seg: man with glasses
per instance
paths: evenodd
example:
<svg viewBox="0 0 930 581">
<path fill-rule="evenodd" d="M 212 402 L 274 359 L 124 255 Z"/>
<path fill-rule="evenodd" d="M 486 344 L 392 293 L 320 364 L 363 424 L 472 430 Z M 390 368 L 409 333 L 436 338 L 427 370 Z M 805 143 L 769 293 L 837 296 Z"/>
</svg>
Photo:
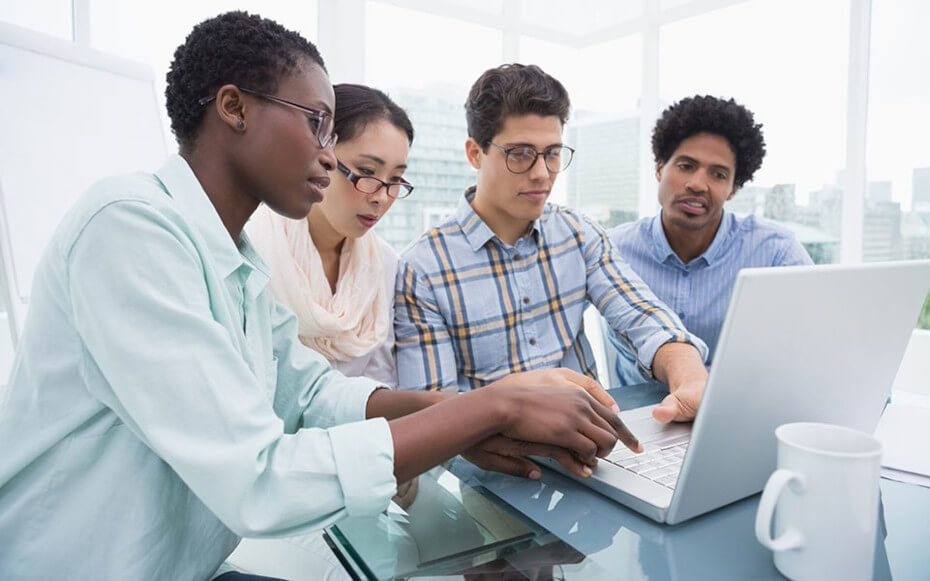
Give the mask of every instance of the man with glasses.
<svg viewBox="0 0 930 581">
<path fill-rule="evenodd" d="M 594 357 L 583 331 L 583 311 L 589 299 L 620 333 L 634 345 L 643 371 L 670 385 L 671 394 L 654 415 L 660 421 L 685 420 L 694 416 L 707 375 L 703 362 L 707 346 L 687 332 L 675 314 L 660 302 L 614 250 L 603 231 L 588 219 L 568 209 L 546 203 L 558 174 L 569 166 L 575 151 L 561 141 L 570 106 L 568 95 L 561 83 L 535 66 L 510 64 L 486 71 L 474 84 L 465 105 L 468 125 L 467 158 L 477 172 L 477 185 L 467 190 L 453 216 L 421 236 L 402 256 L 397 285 L 395 321 L 399 385 L 411 389 L 470 391 L 511 373 L 540 368 L 566 367 L 595 378 Z"/>
<path fill-rule="evenodd" d="M 620 225 L 607 234 L 623 256 L 661 299 L 674 308 L 681 320 L 709 346 L 708 367 L 711 362 L 738 272 L 744 268 L 812 264 L 808 254 L 787 228 L 751 215 L 740 217 L 724 210 L 724 206 L 761 166 L 766 151 L 760 124 L 755 123 L 753 113 L 735 101 L 708 96 L 695 96 L 683 99 L 665 110 L 654 128 L 652 142 L 658 186 L 659 215 Z M 619 354 L 614 364 L 621 384 L 634 384 L 643 381 L 632 349 L 620 336 L 612 334 L 609 341 Z"/>
</svg>

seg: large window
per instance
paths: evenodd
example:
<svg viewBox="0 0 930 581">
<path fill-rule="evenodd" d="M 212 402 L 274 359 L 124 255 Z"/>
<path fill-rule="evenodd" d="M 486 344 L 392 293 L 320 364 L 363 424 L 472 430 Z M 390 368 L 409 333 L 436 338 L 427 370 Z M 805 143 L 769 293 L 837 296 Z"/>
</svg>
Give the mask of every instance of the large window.
<svg viewBox="0 0 930 581">
<path fill-rule="evenodd" d="M 792 229 L 817 262 L 836 262 L 841 234 L 842 174 L 845 164 L 849 10 L 848 0 L 752 0 L 663 26 L 660 35 L 659 91 L 662 108 L 687 95 L 704 94 L 733 98 L 753 111 L 765 134 L 768 155 L 753 180 L 726 205 L 732 212 L 757 214 L 782 222 Z"/>
<path fill-rule="evenodd" d="M 299 0 L 213 0 L 148 4 L 110 0 L 3 2 L 0 20 L 152 65 L 160 94 L 173 52 L 194 23 L 225 10 L 242 9 L 268 16 L 316 41 L 320 9 L 326 19 L 324 51 L 336 80 L 364 82 L 386 90 L 410 111 L 417 133 L 408 174 L 418 187 L 413 197 L 397 205 L 378 227 L 381 234 L 399 248 L 451 210 L 475 175 L 464 159 L 465 121 L 462 106 L 469 86 L 481 72 L 508 60 L 538 64 L 566 84 L 574 106 L 564 139 L 579 150 L 571 168 L 558 181 L 552 200 L 577 207 L 608 226 L 657 211 L 648 140 L 656 114 L 677 99 L 697 93 L 733 97 L 753 110 L 763 124 L 769 151 L 760 172 L 728 205 L 732 212 L 764 215 L 790 226 L 818 262 L 836 262 L 842 241 L 845 261 L 862 259 L 868 261 L 930 257 L 930 149 L 924 145 L 930 129 L 930 82 L 920 67 L 930 56 L 921 27 L 930 20 L 930 8 L 920 0 L 636 0 L 621 2 L 541 0 L 435 0 Z M 865 94 L 854 81 L 866 69 L 869 76 L 867 138 L 860 135 L 865 123 Z M 858 27 L 855 9 L 871 7 L 871 31 Z M 865 149 L 867 180 L 858 161 L 846 172 L 846 161 Z M 326 52 L 335 38 L 346 50 Z M 868 47 L 870 63 L 860 57 Z M 848 211 L 863 202 L 862 212 Z"/>
<path fill-rule="evenodd" d="M 524 36 L 520 44 L 520 61 L 529 64 L 536 64 L 561 81 L 568 91 L 572 104 L 572 114 L 564 133 L 565 143 L 577 149 L 573 163 L 557 182 L 551 199 L 579 209 L 608 227 L 637 217 L 639 190 L 639 105 L 642 70 L 642 38 L 638 34 L 580 49 Z M 610 63 L 610 67 L 602 67 L 601 63 Z"/>
<path fill-rule="evenodd" d="M 417 187 L 412 197 L 398 201 L 376 227 L 380 235 L 399 250 L 426 229 L 435 225 L 453 211 L 465 189 L 474 183 L 474 171 L 465 158 L 464 145 L 467 135 L 463 105 L 471 85 L 484 70 L 502 63 L 502 31 L 376 2 L 369 2 L 366 7 L 366 83 L 386 91 L 409 113 L 415 129 L 415 141 L 410 153 L 406 178 Z"/>
<path fill-rule="evenodd" d="M 930 131 L 930 77 L 922 73 L 921 64 L 930 61 L 930 46 L 926 41 L 924 28 L 930 17 L 930 5 L 920 0 L 873 0 L 867 162 L 869 179 L 863 223 L 863 260 L 880 260 L 930 258 L 930 148 L 926 143 Z M 921 328 L 930 328 L 930 295 L 918 322 Z"/>
<path fill-rule="evenodd" d="M 920 0 L 634 0 L 620 2 L 545 0 L 216 0 L 143 3 L 112 0 L 35 0 L 0 2 L 0 21 L 152 65 L 162 105 L 165 75 L 175 50 L 195 23 L 223 11 L 241 9 L 271 17 L 320 44 L 335 80 L 367 83 L 386 90 L 411 114 L 417 134 L 407 175 L 418 187 L 413 197 L 398 203 L 378 226 L 379 233 L 398 249 L 453 210 L 463 189 L 474 182 L 474 172 L 464 158 L 465 120 L 462 106 L 469 86 L 481 72 L 508 60 L 537 64 L 567 85 L 574 106 L 564 139 L 579 151 L 571 168 L 558 181 L 552 200 L 574 206 L 608 226 L 657 211 L 649 138 L 656 114 L 676 100 L 695 93 L 732 97 L 752 109 L 763 124 L 769 153 L 755 179 L 727 204 L 729 211 L 767 216 L 790 227 L 818 263 L 841 260 L 864 261 L 930 258 L 930 107 L 930 77 L 922 71 L 930 53 L 922 28 L 930 19 L 930 5 Z M 930 327 L 930 299 L 922 323 Z M 169 143 L 173 143 L 167 118 L 163 119 Z M 319 23 L 326 38 L 318 38 Z"/>
<path fill-rule="evenodd" d="M 873 0 L 867 163 L 869 186 L 867 191 L 863 230 L 863 259 L 868 260 L 881 260 L 930 257 L 930 148 L 926 143 L 930 131 L 930 77 L 922 73 L 919 64 L 930 61 L 930 45 L 926 42 L 924 26 L 930 17 L 930 5 L 919 0 Z"/>
</svg>

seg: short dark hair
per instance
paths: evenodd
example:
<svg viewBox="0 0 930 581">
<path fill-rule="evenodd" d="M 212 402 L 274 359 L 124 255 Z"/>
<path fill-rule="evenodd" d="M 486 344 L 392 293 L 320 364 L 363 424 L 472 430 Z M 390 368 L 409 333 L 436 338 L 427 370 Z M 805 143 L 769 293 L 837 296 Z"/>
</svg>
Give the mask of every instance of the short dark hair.
<svg viewBox="0 0 930 581">
<path fill-rule="evenodd" d="M 172 129 L 182 149 L 192 145 L 206 109 L 198 101 L 213 94 L 226 83 L 264 92 L 274 93 L 280 80 L 298 69 L 302 64 L 302 58 L 308 58 L 325 70 L 325 65 L 316 47 L 296 32 L 287 29 L 274 21 L 240 11 L 231 11 L 206 20 L 195 26 L 182 45 L 177 48 L 167 76 L 166 105 Z"/>
<path fill-rule="evenodd" d="M 339 137 L 339 142 L 346 142 L 351 140 L 363 131 L 368 124 L 383 119 L 388 121 L 407 135 L 409 145 L 413 143 L 414 131 L 412 124 L 406 112 L 383 92 L 374 88 L 357 84 L 342 83 L 334 85 L 336 105 L 335 112 L 335 130 Z"/>
<path fill-rule="evenodd" d="M 514 64 L 503 65 L 485 71 L 472 86 L 465 104 L 468 134 L 486 151 L 493 137 L 500 132 L 506 118 L 513 115 L 535 114 L 542 116 L 557 116 L 563 125 L 567 122 L 570 110 L 570 102 L 567 91 L 560 82 L 535 65 Z"/>
<path fill-rule="evenodd" d="M 755 124 L 753 113 L 732 99 L 726 100 L 711 96 L 695 96 L 685 98 L 667 108 L 657 122 L 652 135 L 652 150 L 657 164 L 667 162 L 682 141 L 699 133 L 708 133 L 721 136 L 727 140 L 736 157 L 734 184 L 738 189 L 750 180 L 761 165 L 766 152 L 761 124 Z"/>
</svg>

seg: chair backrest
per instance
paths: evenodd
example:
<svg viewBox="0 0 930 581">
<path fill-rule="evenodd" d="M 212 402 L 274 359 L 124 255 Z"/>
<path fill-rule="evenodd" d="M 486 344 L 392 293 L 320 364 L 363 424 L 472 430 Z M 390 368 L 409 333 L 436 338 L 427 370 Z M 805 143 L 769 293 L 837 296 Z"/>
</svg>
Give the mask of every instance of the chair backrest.
<svg viewBox="0 0 930 581">
<path fill-rule="evenodd" d="M 584 313 L 584 327 L 586 331 L 586 335 L 594 355 L 599 382 L 607 389 L 620 385 L 616 369 L 618 353 L 609 340 L 610 328 L 605 319 L 595 307 L 589 304 Z"/>
<path fill-rule="evenodd" d="M 605 359 L 605 363 L 607 370 L 607 379 L 608 383 L 607 387 L 611 388 L 623 385 L 623 381 L 618 374 L 618 365 L 620 357 L 619 353 L 616 348 L 612 345 L 610 338 L 612 331 L 606 319 L 600 315 L 599 320 L 602 341 L 604 345 Z"/>
<path fill-rule="evenodd" d="M 0 236 L 3 291 L 14 348 L 19 336 L 30 295 L 33 275 L 46 246 L 61 218 L 91 183 L 109 175 L 157 169 L 168 155 L 151 68 L 4 23 L 0 23 L 0 128 Z"/>
</svg>

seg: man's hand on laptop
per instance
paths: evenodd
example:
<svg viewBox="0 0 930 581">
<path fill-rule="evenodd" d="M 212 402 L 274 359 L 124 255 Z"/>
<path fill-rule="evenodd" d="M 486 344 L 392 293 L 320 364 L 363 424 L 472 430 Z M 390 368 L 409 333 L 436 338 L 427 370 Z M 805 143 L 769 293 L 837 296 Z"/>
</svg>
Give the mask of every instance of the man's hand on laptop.
<svg viewBox="0 0 930 581">
<path fill-rule="evenodd" d="M 676 421 L 689 421 L 694 419 L 699 406 L 708 375 L 698 350 L 691 344 L 670 342 L 663 345 L 658 349 L 653 360 L 653 372 L 656 378 L 669 386 L 670 393 L 653 412 L 653 417 L 658 421 L 665 423 Z"/>
<path fill-rule="evenodd" d="M 679 422 L 690 421 L 694 419 L 700 404 L 706 382 L 705 378 L 684 383 L 670 393 L 652 412 L 654 418 L 658 421 L 665 423 L 674 421 Z"/>
</svg>

